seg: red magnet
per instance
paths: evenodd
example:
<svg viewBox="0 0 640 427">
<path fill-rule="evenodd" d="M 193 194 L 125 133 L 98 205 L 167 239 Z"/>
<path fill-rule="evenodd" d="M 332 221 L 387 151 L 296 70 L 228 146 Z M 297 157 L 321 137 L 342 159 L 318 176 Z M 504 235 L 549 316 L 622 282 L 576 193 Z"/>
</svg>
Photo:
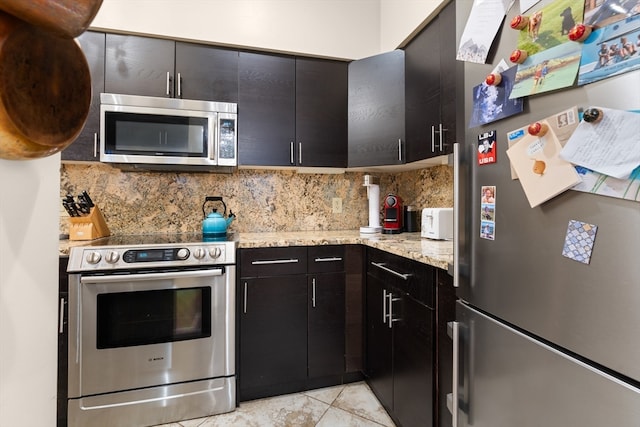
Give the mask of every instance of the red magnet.
<svg viewBox="0 0 640 427">
<path fill-rule="evenodd" d="M 526 51 L 518 49 L 515 49 L 511 54 L 509 60 L 514 63 L 521 64 L 526 60 L 528 55 Z"/>
<path fill-rule="evenodd" d="M 587 25 L 583 24 L 577 24 L 569 31 L 568 36 L 571 41 L 581 42 L 588 38 L 592 30 L 592 26 Z"/>
<path fill-rule="evenodd" d="M 487 85 L 492 86 L 497 86 L 501 83 L 502 77 L 500 73 L 491 73 L 486 77 L 485 82 Z"/>
<path fill-rule="evenodd" d="M 510 25 L 511 29 L 521 30 L 529 26 L 529 17 L 524 15 L 517 15 L 511 20 Z"/>
<path fill-rule="evenodd" d="M 528 128 L 528 133 L 533 136 L 537 136 L 541 137 L 545 135 L 547 133 L 548 129 L 548 125 L 540 122 L 537 122 L 530 124 Z"/>
</svg>

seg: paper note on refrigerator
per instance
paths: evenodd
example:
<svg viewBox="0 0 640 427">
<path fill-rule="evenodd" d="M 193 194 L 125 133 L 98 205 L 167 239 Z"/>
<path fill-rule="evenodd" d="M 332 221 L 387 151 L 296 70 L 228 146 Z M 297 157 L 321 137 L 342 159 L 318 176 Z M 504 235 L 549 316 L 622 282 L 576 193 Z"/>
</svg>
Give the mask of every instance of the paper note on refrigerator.
<svg viewBox="0 0 640 427">
<path fill-rule="evenodd" d="M 562 146 L 553 131 L 549 131 L 543 136 L 533 136 L 527 133 L 515 144 L 506 151 L 507 154 L 523 188 L 529 203 L 532 208 L 556 196 L 580 182 L 580 178 L 573 165 L 559 157 Z M 548 121 L 544 120 L 540 122 L 549 126 Z"/>
<path fill-rule="evenodd" d="M 563 159 L 577 165 L 585 167 L 594 171 L 620 179 L 625 179 L 629 178 L 633 170 L 640 165 L 640 114 L 627 111 L 616 110 L 599 107 L 592 107 L 601 112 L 601 119 L 592 123 L 582 120 L 565 145 L 560 154 Z"/>
</svg>

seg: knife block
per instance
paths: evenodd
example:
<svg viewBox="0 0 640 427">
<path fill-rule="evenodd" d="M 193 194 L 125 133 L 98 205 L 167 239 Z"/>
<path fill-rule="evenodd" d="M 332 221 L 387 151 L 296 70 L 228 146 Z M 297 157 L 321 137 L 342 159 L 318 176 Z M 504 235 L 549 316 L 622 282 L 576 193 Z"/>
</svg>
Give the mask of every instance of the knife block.
<svg viewBox="0 0 640 427">
<path fill-rule="evenodd" d="M 97 206 L 91 208 L 89 215 L 78 217 L 69 217 L 69 240 L 91 240 L 103 237 L 109 236 L 110 232 L 103 216 Z"/>
</svg>

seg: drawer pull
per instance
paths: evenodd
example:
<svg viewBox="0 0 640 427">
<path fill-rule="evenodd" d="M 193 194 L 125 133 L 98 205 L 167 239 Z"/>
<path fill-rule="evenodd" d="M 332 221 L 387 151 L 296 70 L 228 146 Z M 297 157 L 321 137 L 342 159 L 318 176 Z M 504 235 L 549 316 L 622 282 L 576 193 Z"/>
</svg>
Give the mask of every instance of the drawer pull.
<svg viewBox="0 0 640 427">
<path fill-rule="evenodd" d="M 397 272 L 385 266 L 384 263 L 379 263 L 371 262 L 371 264 L 383 270 L 393 274 L 403 279 L 403 280 L 407 280 L 413 275 L 411 274 L 405 274 Z"/>
<path fill-rule="evenodd" d="M 327 258 L 315 258 L 315 262 L 336 262 L 341 261 L 344 259 L 341 257 L 329 257 Z"/>
<path fill-rule="evenodd" d="M 260 260 L 252 261 L 251 264 L 254 265 L 263 265 L 280 264 L 297 263 L 300 261 L 297 259 L 279 259 L 275 260 Z"/>
</svg>

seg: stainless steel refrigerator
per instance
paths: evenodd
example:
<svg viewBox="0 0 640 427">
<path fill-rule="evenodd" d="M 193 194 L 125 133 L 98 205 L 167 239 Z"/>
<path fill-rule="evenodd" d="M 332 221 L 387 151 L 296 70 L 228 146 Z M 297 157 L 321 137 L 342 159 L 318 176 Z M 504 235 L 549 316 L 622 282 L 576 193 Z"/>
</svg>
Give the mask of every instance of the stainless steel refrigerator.
<svg viewBox="0 0 640 427">
<path fill-rule="evenodd" d="M 530 207 L 520 182 L 511 178 L 509 158 L 506 153 L 508 132 L 576 105 L 580 107 L 598 106 L 623 110 L 640 109 L 640 70 L 587 85 L 530 97 L 524 102 L 524 113 L 476 128 L 467 128 L 472 111 L 471 95 L 473 87 L 481 83 L 494 65 L 464 63 L 465 93 L 463 129 L 458 128 L 458 135 L 465 134 L 455 150 L 456 239 L 454 272 L 458 298 L 455 322 L 450 330 L 454 338 L 454 385 L 449 403 L 456 427 L 569 427 L 640 426 L 640 202 L 569 190 L 534 208 Z M 583 221 L 598 227 L 589 265 L 562 255 L 569 220 Z M 507 16 L 488 59 L 496 65 L 516 47 L 517 32 L 508 27 L 510 20 L 520 12 L 517 1 Z M 482 186 L 495 186 L 495 240 L 481 238 L 481 190 Z M 497 131 L 497 163 L 477 165 L 478 135 L 492 130 Z M 471 10 L 472 1 L 457 1 L 458 37 Z"/>
</svg>

